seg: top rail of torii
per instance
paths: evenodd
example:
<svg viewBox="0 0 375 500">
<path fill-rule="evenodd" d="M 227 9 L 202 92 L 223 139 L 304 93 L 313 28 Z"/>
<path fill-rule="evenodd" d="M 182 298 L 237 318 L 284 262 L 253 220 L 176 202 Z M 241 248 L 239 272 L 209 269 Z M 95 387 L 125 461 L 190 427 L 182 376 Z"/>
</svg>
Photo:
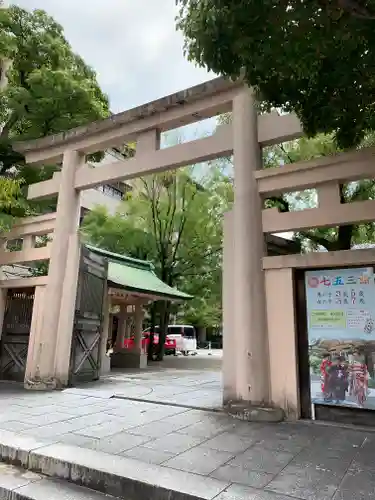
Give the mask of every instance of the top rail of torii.
<svg viewBox="0 0 375 500">
<path fill-rule="evenodd" d="M 127 142 L 134 141 L 138 143 L 150 133 L 157 134 L 227 112 L 231 111 L 234 97 L 246 86 L 242 80 L 233 81 L 220 77 L 201 84 L 95 122 L 57 134 L 36 140 L 16 143 L 15 148 L 24 154 L 27 162 L 34 165 L 61 162 L 65 151 L 74 150 L 87 154 L 122 145 Z M 122 180 L 205 161 L 232 154 L 233 150 L 231 124 L 221 126 L 212 136 L 162 149 L 157 146 L 146 152 L 144 148 L 133 158 L 125 161 L 119 160 L 95 170 L 88 165 L 80 168 L 76 175 L 75 186 L 78 190 L 88 189 L 106 182 Z M 295 114 L 281 115 L 274 113 L 259 115 L 258 126 L 259 143 L 263 146 L 282 142 L 293 139 L 302 135 L 301 125 Z M 59 172 L 51 180 L 31 185 L 29 191 L 29 199 L 37 199 L 57 195 L 59 188 Z"/>
</svg>

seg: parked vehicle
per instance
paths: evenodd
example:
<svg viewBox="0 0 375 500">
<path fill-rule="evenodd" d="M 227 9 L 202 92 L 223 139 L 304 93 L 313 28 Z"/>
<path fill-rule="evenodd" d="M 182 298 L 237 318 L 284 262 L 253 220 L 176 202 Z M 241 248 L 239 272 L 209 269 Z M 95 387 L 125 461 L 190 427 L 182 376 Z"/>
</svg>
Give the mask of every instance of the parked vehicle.
<svg viewBox="0 0 375 500">
<path fill-rule="evenodd" d="M 182 352 L 186 356 L 190 353 L 195 353 L 197 350 L 197 346 L 196 331 L 194 327 L 190 325 L 168 325 L 167 332 L 167 338 L 175 341 L 176 345 L 174 354 L 178 351 Z M 160 333 L 160 327 L 155 327 L 155 333 Z M 151 328 L 145 329 L 145 333 L 149 333 Z"/>
<path fill-rule="evenodd" d="M 175 354 L 176 350 L 176 341 L 167 336 L 164 344 L 164 350 L 165 354 Z M 148 347 L 150 342 L 150 332 L 145 331 L 142 335 L 142 349 L 146 352 L 148 351 Z M 134 336 L 124 340 L 124 348 L 131 349 L 134 345 Z M 153 342 L 154 346 L 154 350 L 156 350 L 156 347 L 159 343 L 159 334 L 154 332 L 154 337 Z"/>
</svg>

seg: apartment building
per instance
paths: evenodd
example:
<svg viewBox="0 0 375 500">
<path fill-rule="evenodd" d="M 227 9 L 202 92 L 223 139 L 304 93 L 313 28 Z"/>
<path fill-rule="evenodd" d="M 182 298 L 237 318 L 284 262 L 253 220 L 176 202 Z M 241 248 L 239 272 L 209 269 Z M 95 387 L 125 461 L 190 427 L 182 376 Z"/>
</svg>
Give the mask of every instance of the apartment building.
<svg viewBox="0 0 375 500">
<path fill-rule="evenodd" d="M 106 184 L 81 192 L 81 218 L 83 218 L 86 213 L 98 205 L 105 206 L 110 214 L 115 214 L 119 207 L 126 193 L 133 190 L 133 186 L 132 182 L 115 182 L 117 183 Z M 92 164 L 93 168 L 99 168 L 112 162 L 118 160 L 126 160 L 119 150 L 111 149 L 105 152 L 104 157 L 100 163 Z"/>
</svg>

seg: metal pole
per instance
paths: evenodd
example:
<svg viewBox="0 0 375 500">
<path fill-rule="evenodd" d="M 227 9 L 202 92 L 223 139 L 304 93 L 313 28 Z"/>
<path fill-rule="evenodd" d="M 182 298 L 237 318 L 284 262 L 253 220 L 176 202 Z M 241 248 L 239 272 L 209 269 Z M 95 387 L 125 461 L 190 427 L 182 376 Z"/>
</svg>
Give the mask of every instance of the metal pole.
<svg viewBox="0 0 375 500">
<path fill-rule="evenodd" d="M 212 346 L 211 341 L 209 341 L 208 346 L 209 351 L 208 355 L 212 355 Z"/>
</svg>

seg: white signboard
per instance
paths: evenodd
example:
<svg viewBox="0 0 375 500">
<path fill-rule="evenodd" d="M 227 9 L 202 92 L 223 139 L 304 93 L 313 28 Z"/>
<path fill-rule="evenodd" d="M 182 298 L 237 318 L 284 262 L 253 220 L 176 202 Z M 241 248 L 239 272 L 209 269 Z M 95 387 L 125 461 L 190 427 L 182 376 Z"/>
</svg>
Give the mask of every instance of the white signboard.
<svg viewBox="0 0 375 500">
<path fill-rule="evenodd" d="M 317 270 L 305 272 L 305 284 L 311 383 L 311 394 L 313 403 L 341 405 L 375 409 L 375 385 L 374 376 L 375 354 L 375 285 L 373 268 L 353 268 L 349 269 Z"/>
</svg>

